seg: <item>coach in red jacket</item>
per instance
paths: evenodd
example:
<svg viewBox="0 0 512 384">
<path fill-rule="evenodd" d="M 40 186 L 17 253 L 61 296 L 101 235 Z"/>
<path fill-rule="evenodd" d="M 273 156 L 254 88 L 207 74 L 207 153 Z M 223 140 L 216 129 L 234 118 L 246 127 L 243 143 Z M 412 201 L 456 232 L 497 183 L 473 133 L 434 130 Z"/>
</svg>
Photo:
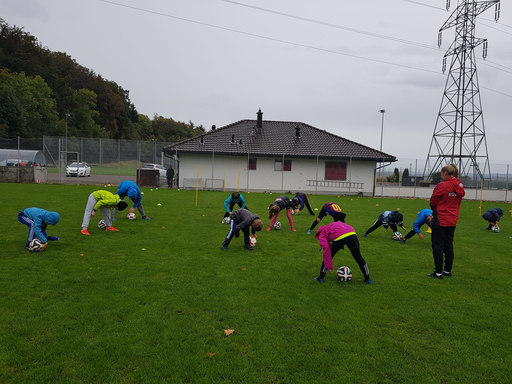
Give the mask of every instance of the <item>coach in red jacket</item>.
<svg viewBox="0 0 512 384">
<path fill-rule="evenodd" d="M 445 276 L 452 276 L 451 272 L 454 258 L 453 245 L 454 234 L 459 215 L 460 206 L 462 199 L 465 195 L 464 186 L 458 178 L 458 172 L 457 168 L 454 164 L 450 164 L 443 167 L 441 171 L 441 177 L 443 181 L 436 186 L 432 194 L 430 201 L 430 205 L 433 212 L 431 241 L 435 267 L 435 271 L 428 276 L 441 279 Z"/>
</svg>

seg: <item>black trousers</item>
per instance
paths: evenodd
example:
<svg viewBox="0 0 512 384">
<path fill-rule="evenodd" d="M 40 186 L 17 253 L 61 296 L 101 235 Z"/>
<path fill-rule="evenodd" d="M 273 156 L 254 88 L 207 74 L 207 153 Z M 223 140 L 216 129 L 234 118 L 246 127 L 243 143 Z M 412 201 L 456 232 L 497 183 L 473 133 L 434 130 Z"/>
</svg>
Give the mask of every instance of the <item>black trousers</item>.
<svg viewBox="0 0 512 384">
<path fill-rule="evenodd" d="M 346 245 L 349 249 L 354 259 L 359 266 L 361 271 L 366 279 L 370 278 L 369 277 L 369 270 L 367 265 L 365 261 L 360 252 L 360 247 L 357 235 L 352 235 L 337 241 L 331 242 L 331 257 L 334 258 L 335 254 Z M 322 263 L 319 277 L 323 279 L 325 276 L 327 271 L 324 262 Z"/>
<path fill-rule="evenodd" d="M 303 199 L 303 202 L 306 207 L 308 210 L 310 214 L 311 215 L 315 215 L 310 205 L 309 201 L 307 197 L 307 195 L 306 194 L 306 198 Z M 298 210 L 302 211 L 303 207 L 302 207 Z"/>
<path fill-rule="evenodd" d="M 230 224 L 230 229 L 223 243 L 223 247 L 228 247 L 233 237 L 238 237 L 238 231 L 236 231 L 236 226 L 240 223 L 238 223 L 231 219 Z M 244 246 L 246 247 L 250 247 L 250 241 L 249 243 L 250 235 L 250 226 L 248 226 L 241 229 L 244 234 Z"/>
<path fill-rule="evenodd" d="M 443 272 L 443 261 L 444 263 L 444 271 L 451 272 L 453 266 L 454 256 L 453 243 L 455 228 L 457 227 L 443 227 L 433 224 L 431 237 L 432 247 L 435 269 L 436 273 L 439 274 Z"/>
<path fill-rule="evenodd" d="M 366 230 L 366 234 L 369 234 L 376 230 L 376 229 L 384 224 L 382 223 L 384 222 L 377 220 L 371 227 Z M 389 223 L 389 228 L 390 226 L 394 233 L 395 232 L 398 230 L 397 225 L 393 223 Z"/>
</svg>

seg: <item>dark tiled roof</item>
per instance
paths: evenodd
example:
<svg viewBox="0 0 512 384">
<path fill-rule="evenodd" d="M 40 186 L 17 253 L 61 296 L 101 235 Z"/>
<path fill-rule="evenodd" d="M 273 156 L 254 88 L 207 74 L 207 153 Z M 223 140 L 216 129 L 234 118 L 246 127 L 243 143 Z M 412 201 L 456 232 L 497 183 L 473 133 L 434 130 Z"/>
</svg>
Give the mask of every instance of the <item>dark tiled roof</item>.
<svg viewBox="0 0 512 384">
<path fill-rule="evenodd" d="M 167 146 L 163 148 L 164 153 L 170 155 L 177 153 L 207 153 L 240 155 L 250 153 L 251 155 L 272 156 L 303 157 L 320 157 L 361 160 L 371 160 L 388 162 L 396 161 L 396 157 L 343 138 L 306 124 L 296 122 L 262 121 L 262 128 L 256 128 L 257 120 L 242 120 L 240 121 L 205 133 L 202 137 L 198 136 Z M 300 127 L 300 137 L 296 137 L 296 127 Z"/>
</svg>

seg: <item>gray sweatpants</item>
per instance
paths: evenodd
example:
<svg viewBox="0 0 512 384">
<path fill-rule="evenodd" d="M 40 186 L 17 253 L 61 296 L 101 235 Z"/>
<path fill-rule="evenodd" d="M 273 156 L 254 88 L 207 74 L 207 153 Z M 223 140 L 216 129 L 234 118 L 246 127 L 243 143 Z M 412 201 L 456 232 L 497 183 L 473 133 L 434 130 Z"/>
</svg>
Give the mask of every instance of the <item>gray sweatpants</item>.
<svg viewBox="0 0 512 384">
<path fill-rule="evenodd" d="M 93 209 L 97 202 L 94 196 L 91 192 L 88 199 L 85 210 L 82 225 L 82 229 L 88 228 L 93 210 Z M 101 213 L 106 224 L 107 228 L 112 226 L 111 215 L 110 217 L 111 212 L 110 208 L 102 205 L 99 209 Z"/>
</svg>

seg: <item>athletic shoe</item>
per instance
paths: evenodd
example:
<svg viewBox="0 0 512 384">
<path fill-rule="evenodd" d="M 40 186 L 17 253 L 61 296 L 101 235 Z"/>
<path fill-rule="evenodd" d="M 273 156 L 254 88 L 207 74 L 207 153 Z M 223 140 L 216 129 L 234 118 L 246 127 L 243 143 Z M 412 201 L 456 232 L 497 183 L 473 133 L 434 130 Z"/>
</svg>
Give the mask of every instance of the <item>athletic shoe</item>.
<svg viewBox="0 0 512 384">
<path fill-rule="evenodd" d="M 142 216 L 141 219 L 146 220 L 150 220 L 152 219 L 146 216 Z"/>
<path fill-rule="evenodd" d="M 270 231 L 272 228 L 270 225 L 267 229 L 267 231 Z"/>
<path fill-rule="evenodd" d="M 309 230 L 308 229 L 307 234 L 311 234 L 311 232 L 313 231 Z"/>
<path fill-rule="evenodd" d="M 324 279 L 317 277 L 315 277 L 314 280 L 320 283 L 323 283 L 324 281 Z"/>
<path fill-rule="evenodd" d="M 428 276 L 439 279 L 443 279 L 443 274 L 438 274 L 434 271 L 433 273 L 429 274 L 428 275 Z"/>
<path fill-rule="evenodd" d="M 227 251 L 228 249 L 228 247 L 223 245 L 221 248 L 222 251 Z"/>
<path fill-rule="evenodd" d="M 54 236 L 47 236 L 47 239 L 53 241 L 58 241 L 59 239 L 58 237 Z"/>
<path fill-rule="evenodd" d="M 365 233 L 361 236 L 364 237 L 368 236 L 367 235 L 367 233 Z"/>
<path fill-rule="evenodd" d="M 295 232 L 296 232 L 296 229 L 293 227 L 290 229 Z"/>
<path fill-rule="evenodd" d="M 105 231 L 112 231 L 116 232 L 114 231 L 120 231 L 112 226 L 107 228 L 106 227 Z"/>
<path fill-rule="evenodd" d="M 253 247 L 249 246 L 244 246 L 244 248 L 250 251 L 253 251 L 255 249 Z"/>
<path fill-rule="evenodd" d="M 112 221 L 115 222 L 116 221 L 116 217 L 112 217 Z"/>
<path fill-rule="evenodd" d="M 452 275 L 452 273 L 447 271 L 444 271 L 443 269 L 443 276 L 447 276 L 451 277 Z"/>
<path fill-rule="evenodd" d="M 90 234 L 87 229 L 88 228 L 81 230 L 81 233 L 84 235 L 90 235 Z"/>
<path fill-rule="evenodd" d="M 30 251 L 30 248 L 28 244 L 27 244 L 25 248 Z"/>
<path fill-rule="evenodd" d="M 372 284 L 372 282 L 370 278 L 366 279 L 363 281 L 368 284 Z"/>
<path fill-rule="evenodd" d="M 405 244 L 405 239 L 400 239 L 400 242 L 402 245 Z"/>
</svg>

